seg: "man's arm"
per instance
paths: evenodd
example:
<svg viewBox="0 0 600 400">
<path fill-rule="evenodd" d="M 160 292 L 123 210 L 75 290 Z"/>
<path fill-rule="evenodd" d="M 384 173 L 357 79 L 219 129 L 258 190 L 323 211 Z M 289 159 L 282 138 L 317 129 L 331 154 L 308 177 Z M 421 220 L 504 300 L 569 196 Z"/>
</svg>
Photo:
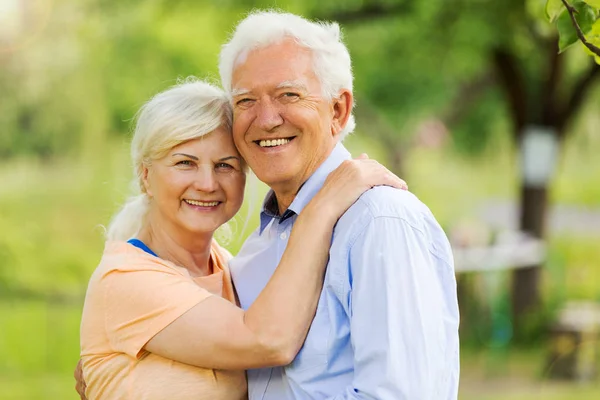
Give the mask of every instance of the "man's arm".
<svg viewBox="0 0 600 400">
<path fill-rule="evenodd" d="M 354 351 L 354 377 L 352 385 L 331 400 L 354 399 L 403 400 L 407 399 L 444 400 L 454 398 L 458 379 L 458 314 L 455 283 L 450 252 L 445 236 L 435 221 L 431 217 L 433 232 L 424 232 L 411 226 L 401 218 L 389 217 L 380 217 L 374 219 L 351 247 L 350 258 L 352 278 L 351 313 L 351 340 Z M 431 241 L 442 244 L 438 249 L 431 245 Z"/>
<path fill-rule="evenodd" d="M 76 385 L 75 388 L 81 399 L 82 400 L 87 400 L 85 393 L 86 389 L 86 384 L 83 376 L 82 363 L 81 359 L 80 359 L 77 364 L 76 368 L 74 372 L 74 377 L 76 381 Z"/>
</svg>

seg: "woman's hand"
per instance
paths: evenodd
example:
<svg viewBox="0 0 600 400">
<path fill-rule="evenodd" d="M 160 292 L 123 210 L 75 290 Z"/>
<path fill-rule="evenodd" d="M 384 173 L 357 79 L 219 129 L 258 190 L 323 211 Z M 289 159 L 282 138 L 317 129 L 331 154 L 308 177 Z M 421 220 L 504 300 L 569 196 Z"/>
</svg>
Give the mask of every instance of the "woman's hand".
<svg viewBox="0 0 600 400">
<path fill-rule="evenodd" d="M 332 218 L 336 221 L 364 192 L 375 186 L 385 185 L 404 190 L 408 190 L 407 183 L 391 172 L 385 167 L 375 160 L 369 159 L 367 155 L 363 153 L 358 158 L 351 160 L 346 160 L 330 174 L 325 181 L 324 185 L 311 202 L 317 208 L 319 214 Z"/>
</svg>

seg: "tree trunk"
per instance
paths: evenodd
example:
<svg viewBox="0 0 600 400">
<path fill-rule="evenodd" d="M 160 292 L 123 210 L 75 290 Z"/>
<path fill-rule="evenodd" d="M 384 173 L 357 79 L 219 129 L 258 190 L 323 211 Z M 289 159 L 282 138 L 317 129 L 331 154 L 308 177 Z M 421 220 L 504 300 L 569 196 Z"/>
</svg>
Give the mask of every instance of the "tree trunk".
<svg viewBox="0 0 600 400">
<path fill-rule="evenodd" d="M 527 335 L 528 328 L 531 314 L 536 312 L 540 303 L 540 289 L 541 265 L 532 265 L 524 268 L 518 269 L 513 272 L 512 287 L 512 299 L 514 330 L 517 335 Z M 524 184 L 521 189 L 521 204 L 520 229 L 537 238 L 543 238 L 545 231 L 545 218 L 548 201 L 547 196 L 547 187 L 526 187 Z"/>
<path fill-rule="evenodd" d="M 537 239 L 544 239 L 546 231 L 546 220 L 548 204 L 548 185 L 552 180 L 561 143 L 557 129 L 549 124 L 527 125 L 521 132 L 520 138 L 522 182 L 521 187 L 520 218 L 519 225 L 520 230 Z M 541 274 L 541 265 L 521 266 L 513 272 L 512 291 L 512 305 L 514 328 L 517 339 L 527 339 L 539 329 L 539 314 L 541 302 L 540 290 Z"/>
</svg>

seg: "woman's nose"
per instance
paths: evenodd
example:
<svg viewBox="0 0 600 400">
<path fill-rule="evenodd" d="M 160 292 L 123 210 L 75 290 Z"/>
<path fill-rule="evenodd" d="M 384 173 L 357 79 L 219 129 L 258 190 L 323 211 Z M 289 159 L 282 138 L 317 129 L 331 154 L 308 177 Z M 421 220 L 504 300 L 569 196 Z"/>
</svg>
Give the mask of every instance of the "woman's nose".
<svg viewBox="0 0 600 400">
<path fill-rule="evenodd" d="M 213 192 L 217 190 L 219 186 L 215 173 L 214 169 L 212 165 L 200 165 L 194 184 L 195 189 L 200 191 L 207 192 Z"/>
</svg>

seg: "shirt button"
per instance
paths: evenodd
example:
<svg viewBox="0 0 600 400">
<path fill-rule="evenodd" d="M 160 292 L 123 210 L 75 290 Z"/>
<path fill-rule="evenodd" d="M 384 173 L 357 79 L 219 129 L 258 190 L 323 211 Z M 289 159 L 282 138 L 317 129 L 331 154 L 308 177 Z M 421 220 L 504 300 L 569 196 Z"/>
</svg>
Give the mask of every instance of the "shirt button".
<svg viewBox="0 0 600 400">
<path fill-rule="evenodd" d="M 280 234 L 280 237 L 283 241 L 284 240 L 287 238 L 287 234 L 288 233 L 284 232 Z"/>
</svg>

